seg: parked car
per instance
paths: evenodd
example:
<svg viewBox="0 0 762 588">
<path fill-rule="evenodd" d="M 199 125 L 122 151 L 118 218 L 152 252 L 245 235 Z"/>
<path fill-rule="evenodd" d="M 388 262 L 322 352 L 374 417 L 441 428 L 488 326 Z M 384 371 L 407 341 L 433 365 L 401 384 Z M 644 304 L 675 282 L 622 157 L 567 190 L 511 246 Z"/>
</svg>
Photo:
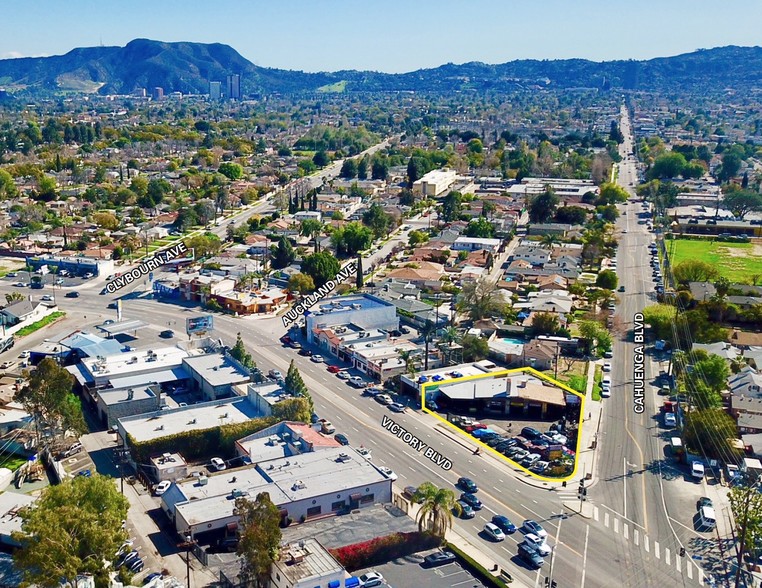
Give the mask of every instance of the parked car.
<svg viewBox="0 0 762 588">
<path fill-rule="evenodd" d="M 380 573 L 373 571 L 361 575 L 359 578 L 360 582 L 360 587 L 365 588 L 370 588 L 384 585 L 384 578 Z"/>
<path fill-rule="evenodd" d="M 417 491 L 417 487 L 413 486 L 407 486 L 403 489 L 402 496 L 410 500 L 412 500 L 415 495 Z"/>
<path fill-rule="evenodd" d="M 389 403 L 388 407 L 392 412 L 401 413 L 405 412 L 406 408 L 404 404 L 394 402 L 390 404 Z"/>
<path fill-rule="evenodd" d="M 523 522 L 522 526 L 522 530 L 526 533 L 533 534 L 543 538 L 547 537 L 547 533 L 540 524 L 533 520 L 529 519 Z"/>
<path fill-rule="evenodd" d="M 350 374 L 348 371 L 344 370 L 339 370 L 341 371 L 336 372 L 336 374 L 339 379 L 346 380 L 350 379 Z"/>
<path fill-rule="evenodd" d="M 165 339 L 173 338 L 175 333 L 171 330 L 164 330 L 158 335 L 162 338 L 167 338 Z"/>
<path fill-rule="evenodd" d="M 12 285 L 16 287 L 26 287 L 27 285 L 26 283 L 22 282 L 16 282 Z"/>
<path fill-rule="evenodd" d="M 313 354 L 310 359 L 314 362 L 317 363 L 323 363 L 324 361 L 323 355 Z"/>
<path fill-rule="evenodd" d="M 283 375 L 280 371 L 275 369 L 271 369 L 270 371 L 269 369 L 268 375 L 272 378 L 276 380 L 281 380 L 283 379 Z"/>
<path fill-rule="evenodd" d="M 496 525 L 492 523 L 486 523 L 483 530 L 487 536 L 491 539 L 495 541 L 501 541 L 505 540 L 505 535 L 501 529 Z"/>
<path fill-rule="evenodd" d="M 42 301 L 53 301 L 53 296 L 49 295 L 44 295 L 39 299 Z"/>
<path fill-rule="evenodd" d="M 281 343 L 285 344 L 289 344 L 293 341 L 292 340 L 289 335 L 285 335 L 280 338 Z"/>
<path fill-rule="evenodd" d="M 673 428 L 677 426 L 676 415 L 672 413 L 667 412 L 669 413 L 664 413 L 664 423 L 665 427 Z"/>
<path fill-rule="evenodd" d="M 521 433 L 522 436 L 531 440 L 536 438 L 540 436 L 541 432 L 535 428 L 529 427 L 523 427 Z"/>
<path fill-rule="evenodd" d="M 474 493 L 478 492 L 478 487 L 475 482 L 469 478 L 465 477 L 460 477 L 457 482 L 457 486 L 470 493 Z"/>
<path fill-rule="evenodd" d="M 424 561 L 420 564 L 424 567 L 436 567 L 448 564 L 457 560 L 457 556 L 452 552 L 438 551 L 424 557 Z"/>
<path fill-rule="evenodd" d="M 713 508 L 713 503 L 711 499 L 707 497 L 701 497 L 697 502 L 697 510 L 699 510 L 703 507 L 708 507 Z"/>
<path fill-rule="evenodd" d="M 213 457 L 210 461 L 211 468 L 217 471 L 221 471 L 225 470 L 227 466 L 226 467 L 225 461 L 218 457 Z"/>
<path fill-rule="evenodd" d="M 327 372 L 337 374 L 343 370 L 340 366 L 333 365 L 329 365 L 327 368 Z"/>
<path fill-rule="evenodd" d="M 349 445 L 349 441 L 345 434 L 343 434 L 339 433 L 334 436 L 334 438 L 339 444 L 344 446 Z"/>
<path fill-rule="evenodd" d="M 395 482 L 398 478 L 397 474 L 392 470 L 389 468 L 385 466 L 378 466 L 378 470 L 385 476 Z"/>
<path fill-rule="evenodd" d="M 611 372 L 612 368 L 611 362 L 604 362 L 602 369 L 603 372 Z"/>
<path fill-rule="evenodd" d="M 378 402 L 383 405 L 389 405 L 393 403 L 393 399 L 387 394 L 381 394 L 375 395 L 374 399 Z"/>
<path fill-rule="evenodd" d="M 698 481 L 703 481 L 705 474 L 705 467 L 702 462 L 697 460 L 697 461 L 692 462 L 691 467 L 691 474 L 694 479 Z"/>
<path fill-rule="evenodd" d="M 549 462 L 540 460 L 536 462 L 529 468 L 531 472 L 538 474 L 542 474 L 547 470 L 549 466 Z"/>
<path fill-rule="evenodd" d="M 299 350 L 301 350 L 302 346 L 300 345 L 302 344 L 297 341 L 291 340 L 288 344 L 291 348 Z"/>
<path fill-rule="evenodd" d="M 160 482 L 156 485 L 154 489 L 154 493 L 156 496 L 160 496 L 164 494 L 171 486 L 171 481 L 165 480 Z"/>
<path fill-rule="evenodd" d="M 358 376 L 353 376 L 349 379 L 349 383 L 353 386 L 359 388 L 364 388 L 367 384 L 367 382 L 362 378 Z"/>
</svg>

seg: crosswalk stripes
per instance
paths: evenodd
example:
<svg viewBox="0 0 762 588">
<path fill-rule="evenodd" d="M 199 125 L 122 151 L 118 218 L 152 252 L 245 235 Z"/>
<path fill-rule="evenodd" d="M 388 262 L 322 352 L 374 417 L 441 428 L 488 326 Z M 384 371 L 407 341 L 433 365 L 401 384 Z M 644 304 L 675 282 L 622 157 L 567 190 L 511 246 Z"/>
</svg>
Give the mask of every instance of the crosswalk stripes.
<svg viewBox="0 0 762 588">
<path fill-rule="evenodd" d="M 678 573 L 682 573 L 682 567 L 681 562 L 682 558 L 675 554 L 675 567 L 678 572 Z M 688 566 L 690 567 L 690 562 L 688 562 Z"/>
<path fill-rule="evenodd" d="M 623 535 L 625 540 L 628 540 L 629 538 L 629 526 L 625 523 L 623 523 Z"/>
<path fill-rule="evenodd" d="M 614 518 L 614 532 L 618 534 L 619 532 L 619 520 L 618 518 Z"/>
<path fill-rule="evenodd" d="M 654 542 L 654 553 L 656 558 L 659 559 L 660 557 L 660 547 L 659 542 L 655 541 Z"/>
<path fill-rule="evenodd" d="M 668 565 L 670 565 L 671 561 L 671 553 L 669 549 L 665 547 L 664 551 L 665 559 L 665 563 Z"/>
<path fill-rule="evenodd" d="M 595 521 L 599 521 L 599 508 L 596 506 L 594 506 L 593 509 L 593 517 Z"/>
<path fill-rule="evenodd" d="M 688 578 L 692 580 L 693 578 L 693 566 L 690 561 L 689 563 L 688 561 L 686 571 Z"/>
<path fill-rule="evenodd" d="M 639 546 L 639 537 L 640 537 L 638 529 L 634 529 L 633 532 L 633 539 L 636 546 Z"/>
<path fill-rule="evenodd" d="M 644 544 L 645 550 L 646 552 L 650 552 L 650 547 L 649 542 L 650 544 L 649 537 L 646 535 L 644 535 Z"/>
<path fill-rule="evenodd" d="M 604 513 L 604 525 L 607 529 L 609 526 L 609 520 L 610 518 L 608 513 Z"/>
<path fill-rule="evenodd" d="M 704 585 L 704 576 L 703 569 L 699 568 L 698 569 L 698 581 L 700 585 Z"/>
</svg>

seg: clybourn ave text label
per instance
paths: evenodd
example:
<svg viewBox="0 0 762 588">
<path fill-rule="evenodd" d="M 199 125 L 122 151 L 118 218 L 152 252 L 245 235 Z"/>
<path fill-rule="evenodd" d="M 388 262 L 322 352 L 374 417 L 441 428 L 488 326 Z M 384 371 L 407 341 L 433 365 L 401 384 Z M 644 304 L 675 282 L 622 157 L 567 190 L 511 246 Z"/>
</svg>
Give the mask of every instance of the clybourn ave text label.
<svg viewBox="0 0 762 588">
<path fill-rule="evenodd" d="M 313 293 L 307 296 L 303 297 L 301 301 L 290 309 L 282 318 L 284 328 L 292 323 L 306 310 L 324 298 L 334 290 L 338 284 L 350 276 L 356 274 L 357 268 L 354 263 L 349 263 L 331 280 L 328 281 Z"/>
<path fill-rule="evenodd" d="M 635 413 L 640 414 L 644 412 L 645 370 L 644 335 L 644 317 L 642 313 L 636 313 L 633 318 L 634 326 L 633 332 L 635 344 L 633 362 L 633 398 L 634 402 L 633 409 Z"/>
<path fill-rule="evenodd" d="M 424 456 L 443 469 L 449 471 L 452 467 L 452 462 L 430 447 L 398 424 L 392 419 L 385 415 L 382 420 L 382 426 L 418 452 L 423 452 Z"/>
<path fill-rule="evenodd" d="M 157 253 L 152 257 L 146 261 L 141 262 L 139 266 L 125 273 L 108 283 L 106 287 L 107 292 L 112 294 L 118 290 L 131 283 L 168 262 L 186 253 L 188 249 L 184 242 L 180 242 L 169 248 Z"/>
</svg>

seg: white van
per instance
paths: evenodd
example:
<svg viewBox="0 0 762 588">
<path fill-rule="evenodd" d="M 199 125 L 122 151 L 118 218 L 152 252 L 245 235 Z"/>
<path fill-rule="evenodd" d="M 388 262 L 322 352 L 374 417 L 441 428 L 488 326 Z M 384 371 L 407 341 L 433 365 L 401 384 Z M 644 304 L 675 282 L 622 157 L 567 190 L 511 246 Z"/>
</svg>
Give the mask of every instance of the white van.
<svg viewBox="0 0 762 588">
<path fill-rule="evenodd" d="M 709 506 L 702 506 L 699 511 L 699 523 L 702 528 L 708 530 L 713 530 L 716 526 L 716 521 L 715 512 L 713 508 Z"/>
</svg>

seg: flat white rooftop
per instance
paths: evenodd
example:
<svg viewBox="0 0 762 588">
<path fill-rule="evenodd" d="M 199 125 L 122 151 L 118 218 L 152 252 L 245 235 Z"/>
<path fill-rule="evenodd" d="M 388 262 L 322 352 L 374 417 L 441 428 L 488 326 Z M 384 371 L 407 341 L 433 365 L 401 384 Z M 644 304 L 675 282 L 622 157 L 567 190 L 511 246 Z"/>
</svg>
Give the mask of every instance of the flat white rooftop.
<svg viewBox="0 0 762 588">
<path fill-rule="evenodd" d="M 181 365 L 183 359 L 189 356 L 188 352 L 177 347 L 156 347 L 150 350 L 137 350 L 133 352 L 121 353 L 113 355 L 82 359 L 82 363 L 88 372 L 97 378 L 127 376 L 150 370 L 170 369 Z"/>
</svg>

